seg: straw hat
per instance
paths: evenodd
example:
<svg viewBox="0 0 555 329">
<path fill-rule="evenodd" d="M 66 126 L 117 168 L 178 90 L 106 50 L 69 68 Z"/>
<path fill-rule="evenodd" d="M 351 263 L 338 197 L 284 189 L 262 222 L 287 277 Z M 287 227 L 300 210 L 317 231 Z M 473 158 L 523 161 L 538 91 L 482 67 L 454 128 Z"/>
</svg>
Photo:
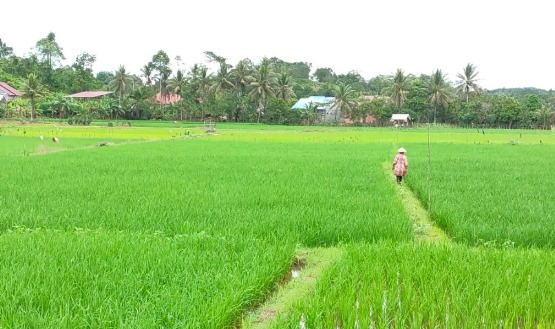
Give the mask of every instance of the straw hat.
<svg viewBox="0 0 555 329">
<path fill-rule="evenodd" d="M 401 147 L 398 151 L 400 153 L 406 153 L 406 150 L 405 149 Z"/>
</svg>

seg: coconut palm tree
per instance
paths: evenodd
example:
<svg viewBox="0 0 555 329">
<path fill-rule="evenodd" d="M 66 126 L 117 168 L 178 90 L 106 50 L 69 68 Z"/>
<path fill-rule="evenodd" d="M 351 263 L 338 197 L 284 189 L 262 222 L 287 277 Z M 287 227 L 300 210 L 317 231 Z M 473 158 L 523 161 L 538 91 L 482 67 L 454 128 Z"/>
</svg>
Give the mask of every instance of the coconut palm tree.
<svg viewBox="0 0 555 329">
<path fill-rule="evenodd" d="M 47 91 L 34 73 L 29 73 L 26 80 L 23 84 L 22 93 L 22 97 L 30 99 L 31 111 L 31 121 L 36 117 L 35 111 L 37 98 L 39 98 L 45 95 Z"/>
<path fill-rule="evenodd" d="M 400 109 L 403 103 L 407 96 L 410 86 L 409 77 L 405 75 L 402 69 L 397 69 L 396 73 L 391 80 L 391 85 L 384 89 L 384 94 L 390 97 L 394 104 L 397 109 Z"/>
<path fill-rule="evenodd" d="M 182 91 L 183 91 L 187 84 L 187 80 L 183 72 L 183 71 L 178 69 L 175 76 L 168 80 L 168 82 L 167 87 L 170 92 L 177 95 L 181 95 Z"/>
<path fill-rule="evenodd" d="M 130 101 L 129 107 L 131 114 L 134 119 L 142 119 L 141 113 L 146 112 L 151 104 L 151 103 L 146 101 L 154 96 L 154 92 L 152 89 L 145 86 L 139 86 L 129 95 Z"/>
<path fill-rule="evenodd" d="M 239 61 L 235 68 L 233 69 L 232 73 L 235 87 L 237 88 L 240 97 L 244 95 L 246 91 L 246 89 L 254 80 L 251 74 L 251 67 L 252 65 L 249 59 L 244 59 Z"/>
<path fill-rule="evenodd" d="M 266 99 L 270 97 L 275 97 L 274 88 L 277 82 L 276 76 L 271 67 L 270 62 L 265 58 L 260 65 L 254 69 L 254 79 L 250 85 L 253 89 L 250 91 L 249 95 L 253 100 L 258 101 L 257 114 L 257 123 L 259 123 L 261 115 L 265 107 Z"/>
<path fill-rule="evenodd" d="M 301 111 L 301 118 L 306 120 L 306 124 L 309 125 L 316 119 L 318 104 L 315 104 L 311 102 L 306 104 L 305 104 L 304 108 Z"/>
<path fill-rule="evenodd" d="M 154 78 L 153 73 L 154 75 L 154 66 L 150 61 L 149 63 L 143 66 L 143 68 L 141 68 L 141 76 L 145 78 L 146 79 L 146 83 L 144 83 L 148 86 L 151 86 L 152 84 L 152 79 Z"/>
<path fill-rule="evenodd" d="M 291 78 L 287 73 L 284 72 L 280 73 L 280 74 L 277 79 L 276 90 L 276 97 L 281 98 L 285 100 L 291 98 L 296 97 L 296 96 L 293 90 L 293 82 Z"/>
<path fill-rule="evenodd" d="M 428 82 L 428 90 L 429 96 L 428 100 L 434 109 L 434 126 L 436 123 L 436 113 L 438 107 L 447 107 L 450 102 L 452 102 L 452 98 L 453 96 L 449 84 L 447 83 L 445 74 L 439 69 L 433 73 Z"/>
<path fill-rule="evenodd" d="M 124 66 L 120 65 L 119 69 L 115 73 L 115 78 L 110 81 L 109 85 L 112 90 L 119 95 L 120 106 L 123 99 L 123 97 L 128 90 L 133 81 L 132 78 L 126 70 Z"/>
<path fill-rule="evenodd" d="M 335 101 L 334 105 L 336 109 L 342 116 L 346 116 L 350 117 L 351 113 L 354 108 L 356 104 L 355 100 L 357 96 L 355 91 L 352 89 L 351 85 L 344 82 L 340 82 L 339 84 L 335 86 L 334 91 Z"/>
<path fill-rule="evenodd" d="M 177 119 L 182 120 L 183 116 L 183 108 L 184 104 L 183 99 L 184 93 L 188 85 L 188 82 L 182 70 L 178 69 L 175 76 L 168 80 L 167 87 L 170 93 L 181 96 L 181 98 L 176 104 L 178 111 L 179 115 Z"/>
<path fill-rule="evenodd" d="M 224 61 L 221 61 L 219 69 L 213 83 L 210 87 L 210 91 L 217 94 L 234 87 L 232 80 L 232 75 L 230 70 L 230 66 Z"/>
<path fill-rule="evenodd" d="M 196 96 L 196 100 L 200 106 L 201 110 L 201 115 L 204 119 L 204 103 L 209 93 L 210 86 L 211 80 L 211 74 L 208 73 L 208 69 L 204 66 L 196 64 L 191 68 L 193 89 Z"/>
<path fill-rule="evenodd" d="M 469 95 L 473 90 L 477 94 L 479 94 L 481 90 L 477 83 L 477 76 L 479 72 L 477 72 L 477 67 L 470 63 L 466 65 L 462 74 L 461 73 L 457 74 L 458 82 L 457 80 L 456 90 L 457 94 L 461 96 L 465 95 L 466 103 L 469 99 Z"/>
</svg>

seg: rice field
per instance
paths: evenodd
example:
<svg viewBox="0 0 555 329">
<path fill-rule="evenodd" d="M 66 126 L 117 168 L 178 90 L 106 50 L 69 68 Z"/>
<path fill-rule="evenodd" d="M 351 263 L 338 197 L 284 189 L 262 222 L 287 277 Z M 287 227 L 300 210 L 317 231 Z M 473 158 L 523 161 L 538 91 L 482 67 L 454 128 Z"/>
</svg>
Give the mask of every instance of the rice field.
<svg viewBox="0 0 555 329">
<path fill-rule="evenodd" d="M 555 253 L 551 250 L 534 250 L 500 249 L 488 247 L 470 248 L 459 245 L 448 246 L 379 243 L 372 245 L 353 245 L 349 247 L 346 256 L 334 265 L 318 282 L 315 294 L 310 299 L 298 301 L 293 312 L 277 321 L 272 328 L 300 328 L 301 318 L 306 328 L 551 328 L 555 325 L 555 286 L 553 282 L 555 267 L 548 265 L 555 261 Z"/>
<path fill-rule="evenodd" d="M 235 235 L 239 231 L 256 236 L 291 236 L 306 245 L 324 245 L 342 242 L 386 239 L 411 240 L 412 232 L 400 200 L 393 197 L 395 189 L 384 179 L 379 156 L 361 153 L 363 145 L 350 146 L 274 143 L 197 140 L 174 140 L 95 148 L 50 154 L 46 156 L 14 157 L 4 161 L 2 208 L 10 213 L 0 225 L 0 230 L 18 226 L 63 229 L 83 228 L 154 232 L 162 232 L 169 235 L 204 231 L 211 234 Z"/>
<path fill-rule="evenodd" d="M 294 246 L 284 241 L 246 237 L 239 239 L 229 239 L 204 233 L 175 235 L 170 237 L 159 234 L 149 234 L 109 230 L 94 230 L 78 229 L 67 231 L 23 228 L 19 227 L 0 235 L 1 278 L 0 291 L 0 328 L 192 328 L 205 327 L 222 328 L 232 323 L 244 308 L 260 298 L 273 287 L 276 277 L 280 277 L 288 268 Z"/>
<path fill-rule="evenodd" d="M 553 197 L 555 193 L 555 175 L 552 155 L 555 151 L 555 146 L 542 144 L 530 145 L 496 144 L 480 145 L 462 145 L 438 144 L 433 146 L 431 159 L 430 188 L 432 199 L 432 218 L 455 240 L 471 245 L 487 243 L 492 244 L 513 244 L 521 246 L 542 246 L 551 248 L 555 247 L 555 219 Z M 427 177 L 428 173 L 427 150 L 424 145 L 413 145 L 412 169 L 407 182 L 420 198 L 425 205 L 428 201 Z"/>
<path fill-rule="evenodd" d="M 275 327 L 300 328 L 300 316 L 304 314 L 307 328 L 353 327 L 357 317 L 360 325 L 452 328 L 479 323 L 491 324 L 512 323 L 521 328 L 534 326 L 536 319 L 546 327 L 553 323 L 551 270 L 553 238 L 553 205 L 547 201 L 555 183 L 539 169 L 549 165 L 546 155 L 555 143 L 552 132 L 487 132 L 439 129 L 432 131 L 432 217 L 459 245 L 447 247 L 413 245 L 413 229 L 390 172 L 385 171 L 399 146 L 407 147 L 410 167 L 406 183 L 426 205 L 426 130 L 325 127 L 277 127 L 253 125 L 220 124 L 216 134 L 208 135 L 196 124 L 136 122 L 131 126 L 106 126 L 105 122 L 89 127 L 59 126 L 57 134 L 48 126 L 2 126 L 0 137 L 0 254 L 1 260 L 0 327 L 76 328 L 81 327 L 240 328 L 242 314 L 262 302 L 289 275 L 298 247 L 346 247 L 347 254 L 319 278 L 315 294 L 281 317 Z M 380 308 L 385 298 L 391 305 L 385 312 Z M 50 140 L 54 134 L 60 138 L 59 144 Z M 358 295 L 360 308 L 353 307 Z M 539 186 L 546 177 L 552 181 Z"/>
</svg>

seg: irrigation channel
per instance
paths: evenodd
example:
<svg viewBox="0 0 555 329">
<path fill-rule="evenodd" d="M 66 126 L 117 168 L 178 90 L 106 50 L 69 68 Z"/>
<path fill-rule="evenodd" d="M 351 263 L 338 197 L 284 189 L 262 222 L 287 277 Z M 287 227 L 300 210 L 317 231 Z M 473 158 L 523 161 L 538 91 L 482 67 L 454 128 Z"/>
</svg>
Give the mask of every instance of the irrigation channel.
<svg viewBox="0 0 555 329">
<path fill-rule="evenodd" d="M 241 320 L 237 322 L 236 328 L 247 329 L 259 329 L 270 328 L 277 316 L 288 312 L 296 301 L 308 296 L 315 290 L 317 279 L 324 270 L 333 263 L 341 258 L 345 250 L 339 247 L 331 247 L 327 248 L 306 248 L 298 250 L 289 275 L 279 284 L 274 292 L 266 300 L 256 308 L 245 314 Z M 433 223 L 428 212 L 412 192 L 404 183 L 396 186 L 397 195 L 402 200 L 406 212 L 413 226 L 415 243 L 434 243 L 439 244 L 452 243 L 447 234 Z M 384 166 L 384 173 L 391 178 L 391 183 L 396 184 L 390 169 L 390 163 L 386 162 Z"/>
</svg>

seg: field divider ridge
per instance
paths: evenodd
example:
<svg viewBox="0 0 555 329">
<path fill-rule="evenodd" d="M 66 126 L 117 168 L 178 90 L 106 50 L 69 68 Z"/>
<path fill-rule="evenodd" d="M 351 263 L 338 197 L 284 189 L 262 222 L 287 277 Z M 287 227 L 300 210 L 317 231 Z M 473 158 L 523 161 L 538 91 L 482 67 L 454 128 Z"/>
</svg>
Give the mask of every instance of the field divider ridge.
<svg viewBox="0 0 555 329">
<path fill-rule="evenodd" d="M 391 182 L 391 184 L 396 184 L 395 189 L 397 194 L 402 201 L 405 210 L 412 224 L 415 242 L 426 243 L 437 243 L 442 244 L 447 243 L 451 243 L 452 241 L 446 232 L 445 232 L 434 223 L 429 214 L 418 199 L 406 184 L 406 182 L 410 176 L 405 178 L 403 184 L 397 185 L 394 178 L 395 178 L 391 171 L 391 165 L 388 161 L 383 163 L 384 172 Z"/>
<path fill-rule="evenodd" d="M 289 274 L 284 280 L 264 302 L 254 309 L 244 314 L 240 325 L 235 328 L 250 329 L 257 329 L 270 328 L 276 318 L 281 315 L 285 315 L 292 310 L 295 303 L 307 297 L 315 290 L 318 277 L 320 277 L 324 270 L 342 257 L 344 249 L 340 247 L 316 247 L 314 248 L 300 248 L 296 251 L 294 261 Z"/>
</svg>

